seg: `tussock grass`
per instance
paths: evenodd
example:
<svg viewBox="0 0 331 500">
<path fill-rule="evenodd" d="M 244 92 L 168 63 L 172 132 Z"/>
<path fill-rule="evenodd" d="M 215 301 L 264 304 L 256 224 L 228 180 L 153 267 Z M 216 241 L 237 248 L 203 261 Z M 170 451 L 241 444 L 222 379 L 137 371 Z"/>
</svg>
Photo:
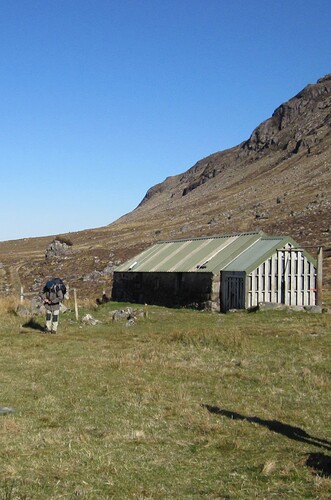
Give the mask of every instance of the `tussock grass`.
<svg viewBox="0 0 331 500">
<path fill-rule="evenodd" d="M 13 296 L 8 296 L 4 297 L 0 297 L 0 316 L 6 315 L 9 313 L 14 313 L 16 310 L 19 303 L 19 301 L 17 297 Z"/>
<path fill-rule="evenodd" d="M 99 308 L 80 303 L 80 315 L 89 313 L 101 322 L 92 327 L 76 321 L 72 311 L 61 315 L 58 335 L 43 335 L 36 329 L 20 329 L 19 319 L 5 308 L 0 315 L 0 348 L 1 406 L 14 408 L 16 412 L 0 415 L 1 462 L 0 479 L 0 499 L 115 498 L 231 498 L 329 498 L 330 481 L 322 459 L 330 455 L 329 391 L 330 387 L 330 316 L 277 312 L 231 315 L 151 307 L 147 318 L 141 317 L 129 328 L 124 321 L 112 321 L 112 310 L 124 308 L 126 304 L 109 303 Z M 34 318 L 36 323 L 43 323 L 43 318 Z"/>
</svg>

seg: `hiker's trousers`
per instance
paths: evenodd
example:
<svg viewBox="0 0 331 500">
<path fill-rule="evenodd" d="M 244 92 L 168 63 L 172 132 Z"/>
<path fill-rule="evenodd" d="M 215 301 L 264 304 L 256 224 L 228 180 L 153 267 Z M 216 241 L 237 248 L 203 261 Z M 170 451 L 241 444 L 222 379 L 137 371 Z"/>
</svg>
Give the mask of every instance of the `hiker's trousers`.
<svg viewBox="0 0 331 500">
<path fill-rule="evenodd" d="M 47 303 L 46 308 L 46 326 L 47 330 L 56 333 L 58 328 L 59 316 L 60 305 L 59 304 L 53 305 L 48 305 Z"/>
</svg>

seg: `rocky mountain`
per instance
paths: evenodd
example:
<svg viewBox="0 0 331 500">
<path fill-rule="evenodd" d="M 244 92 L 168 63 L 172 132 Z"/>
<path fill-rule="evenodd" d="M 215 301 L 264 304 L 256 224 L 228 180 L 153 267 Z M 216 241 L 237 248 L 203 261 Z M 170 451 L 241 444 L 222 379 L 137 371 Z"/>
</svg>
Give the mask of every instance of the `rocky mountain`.
<svg viewBox="0 0 331 500">
<path fill-rule="evenodd" d="M 106 227 L 64 235 L 72 244 L 68 254 L 45 260 L 45 249 L 52 238 L 36 238 L 0 243 L 0 292 L 8 293 L 20 283 L 30 290 L 38 287 L 44 278 L 55 273 L 63 276 L 85 296 L 95 296 L 105 288 L 110 290 L 111 269 L 119 262 L 127 259 L 157 240 L 176 239 L 192 236 L 203 236 L 261 229 L 270 234 L 290 235 L 315 256 L 318 246 L 325 247 L 325 285 L 330 286 L 331 222 L 330 218 L 331 198 L 331 74 L 307 86 L 291 99 L 277 108 L 271 117 L 259 125 L 252 133 L 248 140 L 230 149 L 215 153 L 199 161 L 186 172 L 173 176 L 150 188 L 137 208 Z"/>
<path fill-rule="evenodd" d="M 185 173 L 169 178 L 149 190 L 137 209 L 120 220 L 122 224 L 126 220 L 138 219 L 147 211 L 153 209 L 153 214 L 166 212 L 183 207 L 190 212 L 184 215 L 190 220 L 190 228 L 206 230 L 206 225 L 217 226 L 217 230 L 234 230 L 239 223 L 243 230 L 256 229 L 256 224 L 263 220 L 273 227 L 275 223 L 284 232 L 288 232 L 288 220 L 290 216 L 292 232 L 293 226 L 292 222 L 306 219 L 307 224 L 311 227 L 311 216 L 326 214 L 326 220 L 320 217 L 322 232 L 328 229 L 328 213 L 330 209 L 330 171 L 331 74 L 312 85 L 309 85 L 293 98 L 275 110 L 273 116 L 258 126 L 247 141 L 231 149 L 216 153 L 200 161 Z M 296 236 L 308 236 L 306 227 L 302 227 L 299 232 L 295 229 Z M 194 212 L 198 209 L 199 217 L 194 217 Z M 315 238 L 320 239 L 317 232 Z M 211 221 L 207 220 L 211 214 Z"/>
</svg>

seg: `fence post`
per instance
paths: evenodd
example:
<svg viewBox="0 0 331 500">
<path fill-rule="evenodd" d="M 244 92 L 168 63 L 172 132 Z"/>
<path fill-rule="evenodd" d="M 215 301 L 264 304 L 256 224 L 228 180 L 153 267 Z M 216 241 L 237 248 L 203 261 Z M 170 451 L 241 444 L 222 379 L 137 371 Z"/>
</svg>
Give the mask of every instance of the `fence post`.
<svg viewBox="0 0 331 500">
<path fill-rule="evenodd" d="M 321 245 L 318 249 L 317 258 L 317 296 L 316 301 L 317 305 L 322 307 L 322 291 L 323 271 L 323 248 Z"/>
<path fill-rule="evenodd" d="M 24 293 L 23 286 L 21 286 L 20 289 L 20 302 L 23 303 L 24 299 Z"/>
<path fill-rule="evenodd" d="M 77 297 L 76 288 L 73 289 L 74 297 L 75 313 L 76 320 L 77 322 L 79 318 L 78 313 Z"/>
</svg>

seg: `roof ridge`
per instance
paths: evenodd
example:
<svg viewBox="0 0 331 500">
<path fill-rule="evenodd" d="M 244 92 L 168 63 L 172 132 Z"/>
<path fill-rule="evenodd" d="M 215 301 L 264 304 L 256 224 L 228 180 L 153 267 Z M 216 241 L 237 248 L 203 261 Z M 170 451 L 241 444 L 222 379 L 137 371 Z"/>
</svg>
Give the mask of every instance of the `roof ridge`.
<svg viewBox="0 0 331 500">
<path fill-rule="evenodd" d="M 179 239 L 171 240 L 161 240 L 155 243 L 157 244 L 172 243 L 176 242 L 195 241 L 213 239 L 219 239 L 233 237 L 238 236 L 236 237 L 251 235 L 261 235 L 261 238 L 267 237 L 268 235 L 262 231 L 247 231 L 243 232 L 237 232 L 219 235 L 206 236 L 200 237 L 195 237 Z"/>
</svg>

